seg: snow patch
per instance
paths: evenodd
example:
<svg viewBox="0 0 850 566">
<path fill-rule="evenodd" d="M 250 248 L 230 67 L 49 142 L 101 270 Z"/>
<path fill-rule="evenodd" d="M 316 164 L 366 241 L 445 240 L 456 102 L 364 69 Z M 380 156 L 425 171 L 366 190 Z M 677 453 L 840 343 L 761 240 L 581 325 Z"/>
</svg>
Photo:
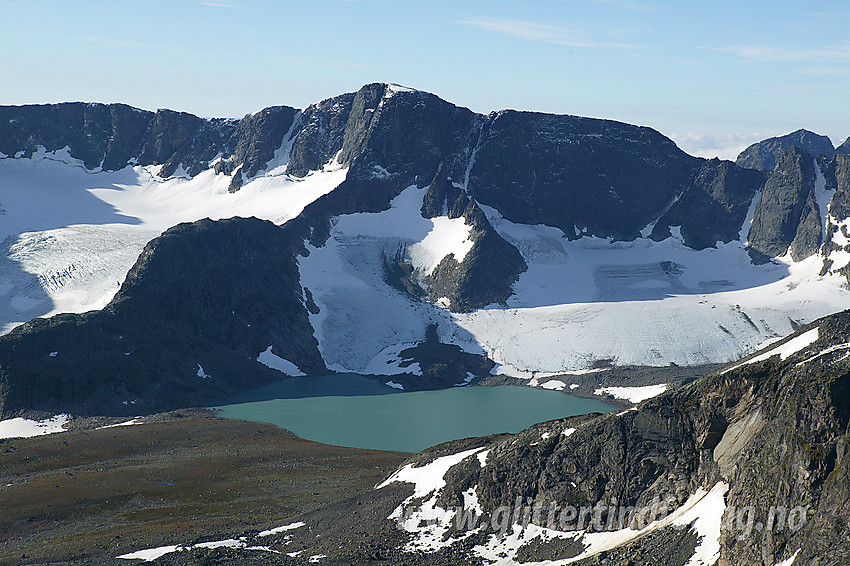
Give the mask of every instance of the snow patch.
<svg viewBox="0 0 850 566">
<path fill-rule="evenodd" d="M 65 431 L 65 425 L 68 423 L 70 415 L 66 414 L 60 414 L 50 418 L 38 421 L 23 418 L 19 417 L 0 421 L 0 439 L 11 438 L 25 438 L 61 432 Z"/>
<path fill-rule="evenodd" d="M 799 547 L 794 553 L 794 554 L 787 559 L 783 561 L 776 564 L 775 566 L 793 566 L 798 555 L 801 549 Z"/>
<path fill-rule="evenodd" d="M 483 448 L 477 448 L 438 458 L 426 465 L 416 468 L 411 464 L 404 466 L 375 488 L 379 489 L 395 482 L 414 483 L 414 492 L 392 512 L 388 519 L 393 520 L 407 532 L 416 533 L 416 537 L 405 546 L 405 550 L 431 552 L 450 545 L 458 539 L 446 539 L 445 535 L 450 531 L 456 511 L 444 509 L 436 505 L 440 492 L 445 485 L 444 477 L 448 470 L 471 456 L 481 452 Z M 412 510 L 408 507 L 414 500 L 422 499 L 430 495 L 431 497 Z M 464 501 L 469 501 L 471 505 L 477 505 L 478 499 L 474 492 Z"/>
<path fill-rule="evenodd" d="M 540 385 L 544 389 L 562 391 L 565 389 L 566 385 L 563 381 L 557 380 L 550 380 Z"/>
<path fill-rule="evenodd" d="M 157 559 L 164 555 L 179 551 L 184 548 L 179 545 L 169 545 L 165 546 L 142 550 L 118 556 L 115 558 L 130 560 L 136 559 L 149 562 Z"/>
<path fill-rule="evenodd" d="M 212 377 L 206 373 L 203 368 L 200 364 L 197 364 L 198 368 L 197 371 L 197 375 L 198 377 L 204 379 Z"/>
<path fill-rule="evenodd" d="M 385 385 L 395 389 L 402 390 L 403 392 L 404 388 L 403 385 L 399 383 L 392 381 L 386 381 Z"/>
<path fill-rule="evenodd" d="M 268 530 L 262 531 L 255 536 L 259 537 L 265 537 L 279 534 L 305 526 L 305 522 L 295 522 L 293 523 L 273 528 Z"/>
<path fill-rule="evenodd" d="M 382 350 L 362 368 L 362 373 L 373 375 L 389 375 L 411 374 L 420 376 L 424 375 L 418 362 L 414 362 L 401 356 L 401 352 L 415 346 L 416 342 L 406 342 L 386 347 Z"/>
<path fill-rule="evenodd" d="M 668 388 L 668 384 L 660 384 L 656 385 L 635 387 L 607 387 L 597 388 L 594 392 L 595 395 L 609 394 L 615 398 L 628 400 L 633 403 L 639 403 L 643 401 L 657 396 L 665 392 Z"/>
<path fill-rule="evenodd" d="M 272 352 L 272 344 L 268 348 L 258 355 L 257 361 L 270 368 L 278 371 L 290 376 L 305 376 L 306 374 L 294 363 L 278 356 Z"/>
<path fill-rule="evenodd" d="M 98 428 L 98 430 L 119 427 L 139 425 L 144 424 L 142 417 L 136 417 L 128 421 L 123 422 L 115 424 L 107 425 Z"/>
<path fill-rule="evenodd" d="M 700 538 L 694 553 L 688 561 L 688 566 L 707 566 L 716 562 L 720 547 L 718 538 L 722 524 L 721 518 L 725 510 L 725 496 L 729 485 L 719 481 L 710 491 L 700 488 L 680 507 L 662 519 L 656 520 L 640 530 L 629 528 L 612 531 L 597 532 L 575 531 L 558 531 L 531 524 L 525 526 L 514 524 L 510 533 L 502 537 L 494 533 L 485 544 L 473 547 L 473 552 L 479 557 L 490 561 L 492 565 L 509 566 L 517 564 L 515 559 L 517 551 L 523 546 L 535 540 L 572 539 L 586 547 L 581 553 L 571 558 L 544 562 L 549 566 L 565 566 L 601 554 L 628 543 L 651 532 L 670 527 L 692 526 Z"/>
<path fill-rule="evenodd" d="M 412 88 L 397 84 L 393 83 L 387 83 L 384 96 L 384 100 L 388 99 L 396 94 L 401 93 L 410 93 L 417 92 L 417 90 Z"/>
<path fill-rule="evenodd" d="M 446 217 L 432 218 L 433 227 L 423 240 L 409 247 L 410 259 L 415 269 L 426 276 L 431 275 L 439 263 L 448 255 L 453 255 L 456 262 L 461 263 L 473 245 L 470 235 L 471 227 L 465 223 L 463 218 L 450 219 Z"/>
<path fill-rule="evenodd" d="M 814 343 L 819 337 L 819 328 L 816 327 L 797 336 L 776 347 L 750 359 L 726 369 L 722 372 L 723 374 L 749 364 L 764 361 L 778 354 L 781 360 L 784 360 Z"/>
<path fill-rule="evenodd" d="M 261 546 L 250 546 L 247 542 L 247 537 L 241 537 L 238 539 L 227 539 L 216 541 L 205 542 L 187 546 L 181 545 L 171 545 L 142 550 L 122 555 L 116 557 L 117 559 L 132 560 L 142 560 L 148 562 L 153 561 L 167 554 L 200 548 L 208 549 L 223 548 L 229 548 L 278 553 L 278 552 L 267 547 Z"/>
</svg>

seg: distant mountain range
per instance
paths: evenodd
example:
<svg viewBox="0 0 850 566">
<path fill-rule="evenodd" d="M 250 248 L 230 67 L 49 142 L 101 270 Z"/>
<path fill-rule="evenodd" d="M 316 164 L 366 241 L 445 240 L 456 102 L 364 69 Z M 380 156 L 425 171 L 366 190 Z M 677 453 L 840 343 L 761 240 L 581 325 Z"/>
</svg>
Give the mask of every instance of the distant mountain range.
<svg viewBox="0 0 850 566">
<path fill-rule="evenodd" d="M 0 405 L 3 415 L 26 409 L 132 412 L 199 402 L 279 377 L 257 359 L 266 350 L 300 372 L 350 371 L 390 376 L 408 388 L 442 387 L 494 372 L 538 382 L 543 375 L 593 370 L 610 364 L 677 365 L 732 361 L 820 316 L 850 306 L 846 284 L 850 267 L 848 142 L 835 149 L 829 140 L 803 130 L 747 148 L 735 163 L 691 157 L 657 131 L 612 121 L 506 110 L 483 116 L 420 91 L 379 82 L 301 109 L 273 106 L 239 120 L 202 118 L 169 110 L 149 112 L 122 105 L 74 103 L 0 107 L 0 205 L 3 209 L 0 314 L 9 332 L 0 338 Z M 453 361 L 444 368 L 425 363 L 420 345 L 439 344 Z"/>
</svg>

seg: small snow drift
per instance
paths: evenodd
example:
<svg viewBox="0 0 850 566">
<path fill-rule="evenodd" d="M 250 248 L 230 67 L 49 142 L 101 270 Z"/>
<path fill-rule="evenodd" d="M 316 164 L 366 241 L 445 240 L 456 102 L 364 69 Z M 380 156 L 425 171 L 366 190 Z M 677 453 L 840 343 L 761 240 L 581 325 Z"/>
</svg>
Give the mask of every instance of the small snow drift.
<svg viewBox="0 0 850 566">
<path fill-rule="evenodd" d="M 0 421 L 0 438 L 25 438 L 61 432 L 65 430 L 64 426 L 68 423 L 70 416 L 66 414 L 61 414 L 50 418 L 39 421 L 32 420 L 19 417 Z"/>
<path fill-rule="evenodd" d="M 306 374 L 299 369 L 295 364 L 274 354 L 272 351 L 272 344 L 268 348 L 259 354 L 257 361 L 270 368 L 281 372 L 289 376 L 305 376 Z"/>
<path fill-rule="evenodd" d="M 632 387 L 609 387 L 597 388 L 594 392 L 595 395 L 600 395 L 609 394 L 617 399 L 624 399 L 636 404 L 648 399 L 655 397 L 665 392 L 668 388 L 668 384 L 657 384 L 659 385 Z"/>
<path fill-rule="evenodd" d="M 780 345 L 770 349 L 739 364 L 734 365 L 729 368 L 725 369 L 723 373 L 729 372 L 743 366 L 767 360 L 772 357 L 778 355 L 780 360 L 784 360 L 809 346 L 819 339 L 819 328 L 814 328 L 786 341 Z"/>
</svg>

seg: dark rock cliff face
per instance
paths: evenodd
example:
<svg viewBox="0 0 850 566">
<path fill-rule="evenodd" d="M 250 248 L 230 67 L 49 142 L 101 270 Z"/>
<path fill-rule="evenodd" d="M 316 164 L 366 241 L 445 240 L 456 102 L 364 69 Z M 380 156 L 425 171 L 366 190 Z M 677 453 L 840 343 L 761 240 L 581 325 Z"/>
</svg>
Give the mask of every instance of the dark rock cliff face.
<svg viewBox="0 0 850 566">
<path fill-rule="evenodd" d="M 850 154 L 850 136 L 844 142 L 835 149 L 835 154 Z"/>
<path fill-rule="evenodd" d="M 672 141 L 653 130 L 612 121 L 511 111 L 503 111 L 489 116 L 482 128 L 469 178 L 468 193 L 479 202 L 498 209 L 510 221 L 532 224 L 541 223 L 559 228 L 570 238 L 577 237 L 575 229 L 595 236 L 631 240 L 690 184 L 700 165 L 700 160 L 683 153 Z"/>
<path fill-rule="evenodd" d="M 287 172 L 298 177 L 318 168 L 336 156 L 341 164 L 350 167 L 346 179 L 339 187 L 309 207 L 307 214 L 321 220 L 337 215 L 355 212 L 377 212 L 389 208 L 390 201 L 404 189 L 412 185 L 426 187 L 436 175 L 438 167 L 443 163 L 446 170 L 460 170 L 469 145 L 469 136 L 476 117 L 469 109 L 456 107 L 431 94 L 419 91 L 395 92 L 391 86 L 383 84 L 364 85 L 355 95 L 346 95 L 325 101 L 304 111 L 302 121 L 305 125 L 296 138 Z"/>
<path fill-rule="evenodd" d="M 283 377 L 255 361 L 258 355 L 272 344 L 274 353 L 297 364 L 304 372 L 321 372 L 325 370 L 307 315 L 295 257 L 302 240 L 267 221 L 236 218 L 214 222 L 207 220 L 177 226 L 148 243 L 115 298 L 104 310 L 34 320 L 0 338 L 0 414 L 7 415 L 22 409 L 83 413 L 95 410 L 101 414 L 132 414 L 193 405 Z M 199 377 L 200 368 L 210 378 Z"/>
<path fill-rule="evenodd" d="M 715 246 L 718 241 L 728 243 L 739 239 L 740 231 L 752 201 L 757 191 L 761 189 L 765 180 L 765 175 L 761 172 L 739 168 L 731 162 L 715 159 L 704 162 L 693 183 L 659 219 L 649 237 L 655 240 L 661 240 L 669 236 L 671 227 L 680 226 L 682 239 L 686 245 L 697 250 Z"/>
<path fill-rule="evenodd" d="M 803 259 L 816 252 L 822 241 L 820 214 L 814 192 L 816 172 L 814 162 L 810 154 L 795 146 L 791 146 L 784 154 L 776 170 L 771 173 L 766 182 L 757 206 L 748 238 L 750 247 L 757 252 L 769 257 L 778 257 L 790 249 L 793 260 Z"/>
<path fill-rule="evenodd" d="M 40 144 L 51 152 L 68 146 L 72 157 L 82 160 L 87 168 L 94 169 L 102 163 L 105 170 L 123 167 L 133 157 L 137 157 L 141 142 L 155 113 L 140 110 L 121 104 L 105 105 L 76 102 L 51 105 L 0 106 L 0 152 L 13 156 L 21 152 L 23 156 L 30 157 Z"/>
<path fill-rule="evenodd" d="M 830 159 L 835 152 L 831 140 L 827 137 L 805 130 L 801 129 L 784 136 L 769 138 L 751 145 L 737 156 L 736 164 L 744 168 L 755 169 L 768 172 L 773 171 L 779 164 L 782 157 L 790 146 L 797 146 L 814 157 L 824 155 Z"/>
<path fill-rule="evenodd" d="M 236 141 L 232 155 L 216 163 L 215 170 L 233 176 L 230 188 L 232 193 L 241 187 L 244 178 L 251 178 L 258 174 L 273 158 L 276 150 L 285 142 L 284 137 L 289 130 L 297 113 L 296 109 L 284 106 L 275 106 L 266 108 L 254 114 L 245 116 L 239 123 L 234 134 Z"/>
<path fill-rule="evenodd" d="M 166 110 L 158 110 L 154 116 L 142 141 L 138 162 L 142 165 L 164 164 L 159 175 L 166 177 L 173 175 L 181 164 L 191 176 L 209 168 L 209 162 L 217 156 L 227 150 L 226 145 L 231 142 L 235 121 L 219 119 L 205 120 L 191 114 Z"/>
<path fill-rule="evenodd" d="M 464 312 L 494 303 L 505 303 L 512 293 L 511 286 L 527 268 L 527 264 L 517 249 L 498 234 L 475 201 L 469 198 L 445 173 L 441 164 L 423 199 L 422 216 L 428 218 L 447 216 L 451 218 L 463 218 L 470 229 L 471 248 L 461 262 L 452 255 L 444 258 L 427 279 L 427 291 L 432 302 L 444 298 L 449 300 L 450 309 L 456 312 Z"/>
<path fill-rule="evenodd" d="M 449 299 L 450 309 L 455 312 L 465 312 L 494 303 L 505 304 L 512 292 L 511 286 L 528 267 L 518 250 L 499 235 L 491 225 L 480 208 L 474 201 L 470 200 L 463 214 L 464 221 L 470 226 L 470 239 L 474 244 L 460 263 L 453 255 L 446 256 L 437 266 L 429 277 L 428 286 L 432 302 L 444 297 Z"/>
<path fill-rule="evenodd" d="M 824 264 L 820 275 L 824 275 L 832 270 L 834 265 L 833 260 L 829 258 L 831 253 L 839 250 L 850 251 L 850 246 L 838 244 L 835 240 L 843 241 L 843 238 L 850 238 L 847 227 L 838 227 L 850 217 L 850 154 L 836 154 L 824 169 L 825 189 L 835 191 L 829 205 L 829 217 L 822 252 L 824 259 Z M 850 266 L 844 266 L 837 269 L 837 273 L 842 273 L 850 282 Z"/>
<path fill-rule="evenodd" d="M 824 174 L 826 188 L 832 190 L 836 191 L 830 203 L 829 212 L 830 216 L 839 221 L 850 218 L 850 155 L 846 154 L 839 154 L 830 162 Z"/>
<path fill-rule="evenodd" d="M 160 110 L 154 113 L 119 104 L 76 103 L 50 105 L 0 106 L 0 152 L 10 156 L 21 155 L 28 158 L 41 145 L 48 151 L 56 151 L 68 146 L 72 157 L 80 159 L 88 169 L 118 170 L 130 164 L 149 165 L 163 165 L 159 173 L 163 177 L 173 176 L 181 165 L 191 177 L 209 168 L 211 161 L 220 156 L 230 158 L 225 170 L 229 175 L 241 165 L 248 178 L 260 171 L 273 156 L 297 111 L 288 107 L 271 107 L 239 120 L 217 118 L 205 119 L 183 112 Z"/>
</svg>

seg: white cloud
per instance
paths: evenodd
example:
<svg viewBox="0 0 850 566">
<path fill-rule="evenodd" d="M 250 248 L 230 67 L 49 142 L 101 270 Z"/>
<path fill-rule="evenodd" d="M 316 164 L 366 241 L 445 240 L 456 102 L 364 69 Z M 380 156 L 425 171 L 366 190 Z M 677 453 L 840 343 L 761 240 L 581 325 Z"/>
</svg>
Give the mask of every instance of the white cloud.
<svg viewBox="0 0 850 566">
<path fill-rule="evenodd" d="M 850 40 L 841 40 L 835 44 L 825 45 L 815 49 L 791 49 L 768 46 L 734 46 L 714 48 L 710 47 L 703 47 L 703 49 L 734 53 L 743 59 L 761 62 L 817 61 L 828 59 L 837 60 L 850 59 Z"/>
<path fill-rule="evenodd" d="M 754 143 L 779 134 L 778 132 L 761 132 L 718 134 L 708 134 L 696 132 L 672 133 L 668 136 L 675 141 L 680 148 L 692 155 L 709 158 L 717 157 L 734 161 L 739 153 Z"/>
<path fill-rule="evenodd" d="M 850 74 L 850 67 L 813 67 L 799 70 L 798 74 L 810 76 L 841 76 Z"/>
<path fill-rule="evenodd" d="M 517 38 L 573 47 L 590 48 L 602 47 L 626 49 L 639 49 L 637 45 L 595 39 L 588 36 L 588 30 L 581 28 L 569 28 L 520 20 L 490 17 L 486 18 L 459 20 L 458 23 L 469 25 Z"/>
</svg>

